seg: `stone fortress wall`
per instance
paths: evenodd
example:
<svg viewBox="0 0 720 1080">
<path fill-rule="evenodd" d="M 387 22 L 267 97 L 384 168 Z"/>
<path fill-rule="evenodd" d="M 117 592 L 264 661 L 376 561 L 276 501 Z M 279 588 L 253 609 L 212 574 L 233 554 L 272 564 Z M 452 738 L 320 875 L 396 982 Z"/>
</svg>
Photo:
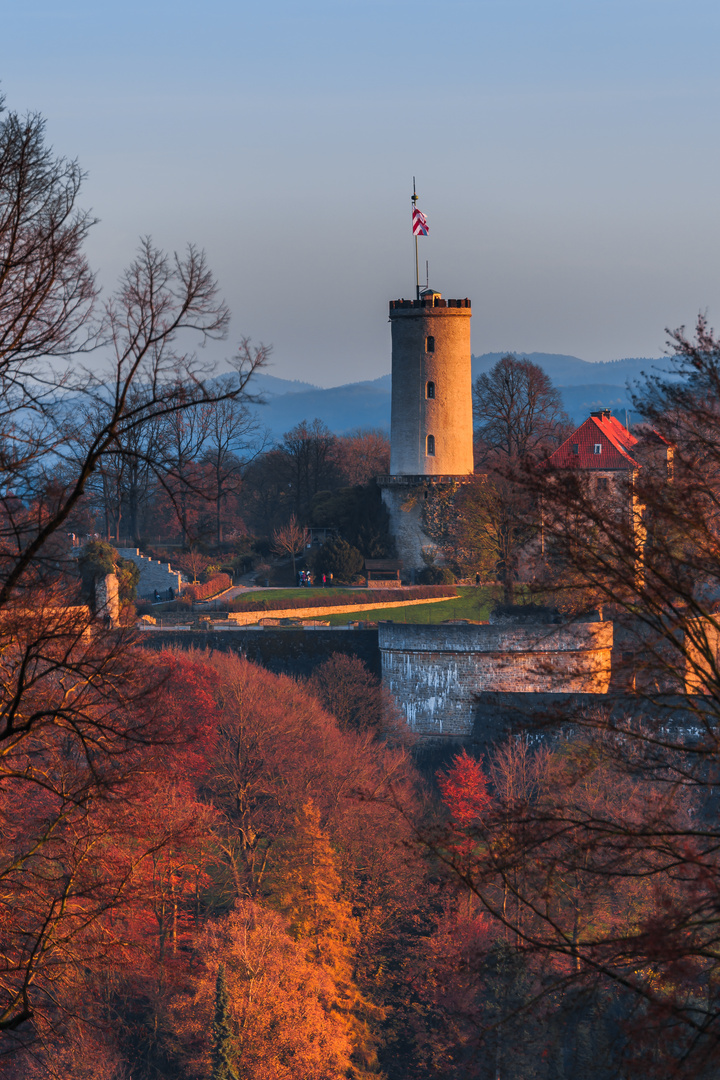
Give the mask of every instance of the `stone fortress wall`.
<svg viewBox="0 0 720 1080">
<path fill-rule="evenodd" d="M 485 746 L 513 731 L 534 729 L 538 738 L 543 731 L 573 724 L 579 710 L 600 708 L 640 716 L 649 709 L 648 715 L 692 733 L 697 722 L 683 695 L 703 693 L 702 670 L 708 661 L 698 662 L 691 649 L 687 667 L 662 686 L 648 685 L 644 694 L 642 669 L 652 645 L 642 627 L 629 628 L 607 621 L 421 625 L 386 622 L 376 628 L 222 627 L 189 630 L 157 628 L 140 636 L 139 644 L 146 648 L 207 648 L 238 653 L 276 673 L 306 676 L 336 652 L 358 656 L 373 672 L 379 674 L 420 745 L 452 747 L 462 743 Z M 710 626 L 708 633 L 715 658 L 720 657 L 720 635 Z"/>
<path fill-rule="evenodd" d="M 612 665 L 613 624 L 609 622 L 515 625 L 472 624 L 431 626 L 381 622 L 378 634 L 383 679 L 414 733 L 422 737 L 473 737 L 479 694 L 605 695 L 609 691 Z"/>
</svg>

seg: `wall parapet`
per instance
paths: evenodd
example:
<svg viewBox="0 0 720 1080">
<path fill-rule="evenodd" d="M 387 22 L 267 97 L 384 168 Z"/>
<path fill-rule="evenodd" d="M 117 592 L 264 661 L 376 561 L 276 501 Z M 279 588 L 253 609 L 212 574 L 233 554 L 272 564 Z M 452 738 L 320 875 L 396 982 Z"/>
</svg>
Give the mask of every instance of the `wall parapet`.
<svg viewBox="0 0 720 1080">
<path fill-rule="evenodd" d="M 439 309 L 443 310 L 452 309 L 471 309 L 471 302 L 469 298 L 455 299 L 444 299 L 436 295 L 434 298 L 408 300 L 400 299 L 389 302 L 389 309 L 391 316 L 397 312 L 415 309 Z"/>
<path fill-rule="evenodd" d="M 400 624 L 392 622 L 379 622 L 379 647 L 394 650 L 444 653 L 449 652 L 494 653 L 591 651 L 612 649 L 613 637 L 613 622 L 597 622 L 556 624 L 552 623 L 537 623 L 520 625 L 481 623 L 428 625 L 424 624 Z"/>
</svg>

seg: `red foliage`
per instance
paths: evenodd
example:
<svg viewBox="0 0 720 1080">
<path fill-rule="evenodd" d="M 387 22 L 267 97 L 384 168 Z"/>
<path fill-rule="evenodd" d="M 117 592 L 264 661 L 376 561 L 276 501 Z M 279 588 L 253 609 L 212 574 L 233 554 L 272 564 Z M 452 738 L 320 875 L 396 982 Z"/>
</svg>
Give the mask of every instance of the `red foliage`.
<svg viewBox="0 0 720 1080">
<path fill-rule="evenodd" d="M 204 583 L 194 584 L 186 586 L 182 593 L 184 597 L 193 601 L 206 599 L 224 591 L 232 586 L 232 578 L 227 574 L 222 572 L 215 575 L 208 581 Z"/>
<path fill-rule="evenodd" d="M 470 757 L 464 749 L 454 760 L 447 773 L 438 773 L 437 778 L 443 799 L 455 824 L 464 828 L 481 821 L 491 807 L 492 801 L 487 791 L 488 779 L 482 769 L 480 762 Z"/>
</svg>

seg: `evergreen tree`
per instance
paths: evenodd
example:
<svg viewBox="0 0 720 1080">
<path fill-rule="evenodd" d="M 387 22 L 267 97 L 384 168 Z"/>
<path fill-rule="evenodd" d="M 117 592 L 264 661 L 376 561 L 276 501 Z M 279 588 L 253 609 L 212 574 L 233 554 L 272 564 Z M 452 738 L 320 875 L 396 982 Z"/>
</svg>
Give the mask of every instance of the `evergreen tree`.
<svg viewBox="0 0 720 1080">
<path fill-rule="evenodd" d="M 211 1080 L 238 1080 L 237 1074 L 232 1067 L 232 1045 L 233 1041 L 229 1013 L 229 1000 L 225 977 L 225 966 L 221 963 L 218 968 L 216 984 L 214 1019 L 212 1029 L 212 1048 L 211 1057 L 212 1065 Z"/>
</svg>

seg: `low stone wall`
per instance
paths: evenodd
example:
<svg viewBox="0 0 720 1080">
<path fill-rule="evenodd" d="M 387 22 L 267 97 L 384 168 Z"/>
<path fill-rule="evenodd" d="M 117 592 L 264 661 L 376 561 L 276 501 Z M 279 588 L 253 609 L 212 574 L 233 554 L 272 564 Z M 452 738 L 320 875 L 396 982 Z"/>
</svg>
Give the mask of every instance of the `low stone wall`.
<svg viewBox="0 0 720 1080">
<path fill-rule="evenodd" d="M 434 626 L 387 623 L 379 624 L 379 642 L 383 679 L 414 732 L 423 736 L 472 737 L 479 695 L 489 693 L 606 694 L 610 683 L 613 627 L 610 621 L 578 624 L 486 625 L 446 625 Z"/>
</svg>

